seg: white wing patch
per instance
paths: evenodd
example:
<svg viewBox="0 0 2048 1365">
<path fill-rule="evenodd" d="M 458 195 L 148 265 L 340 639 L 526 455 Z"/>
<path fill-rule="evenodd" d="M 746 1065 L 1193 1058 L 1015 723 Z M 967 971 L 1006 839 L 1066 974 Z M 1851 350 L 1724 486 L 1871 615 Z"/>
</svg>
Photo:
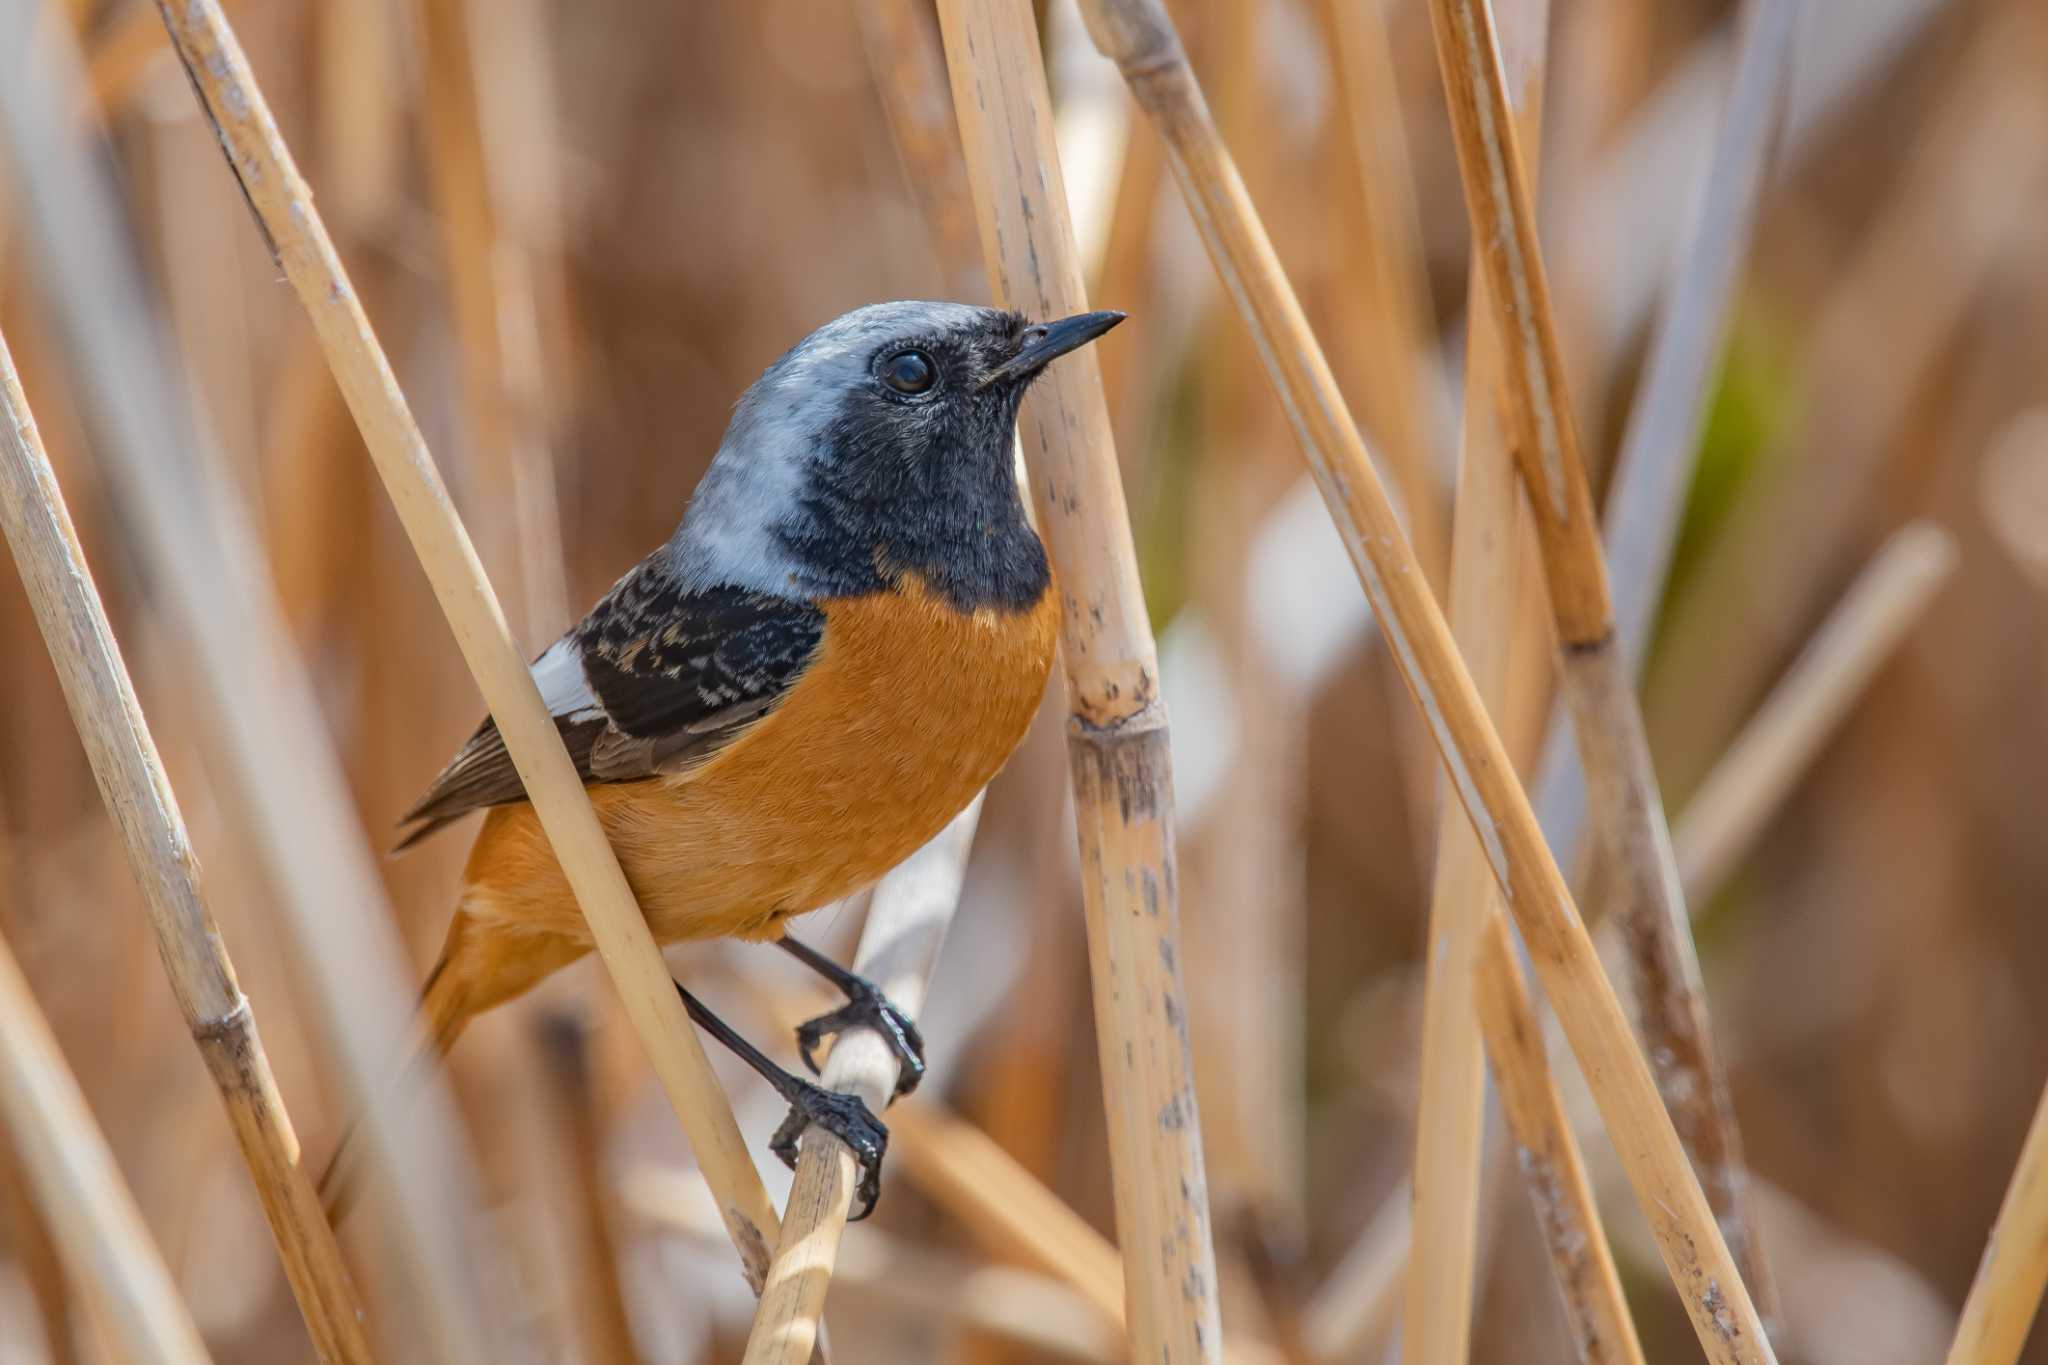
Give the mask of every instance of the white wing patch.
<svg viewBox="0 0 2048 1365">
<path fill-rule="evenodd" d="M 583 719 L 599 714 L 602 708 L 591 690 L 583 669 L 580 654 L 572 637 L 564 636 L 546 651 L 531 667 L 531 672 L 551 715 L 558 718 Z"/>
</svg>

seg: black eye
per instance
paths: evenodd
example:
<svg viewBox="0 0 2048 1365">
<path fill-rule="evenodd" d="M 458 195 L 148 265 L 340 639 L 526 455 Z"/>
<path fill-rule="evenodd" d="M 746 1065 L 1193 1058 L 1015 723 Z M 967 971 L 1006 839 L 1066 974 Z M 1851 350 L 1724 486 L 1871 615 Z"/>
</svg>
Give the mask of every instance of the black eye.
<svg viewBox="0 0 2048 1365">
<path fill-rule="evenodd" d="M 909 395 L 920 394 L 930 389 L 937 380 L 937 367 L 929 356 L 918 350 L 907 350 L 890 355 L 880 363 L 879 374 L 883 381 L 898 392 Z"/>
</svg>

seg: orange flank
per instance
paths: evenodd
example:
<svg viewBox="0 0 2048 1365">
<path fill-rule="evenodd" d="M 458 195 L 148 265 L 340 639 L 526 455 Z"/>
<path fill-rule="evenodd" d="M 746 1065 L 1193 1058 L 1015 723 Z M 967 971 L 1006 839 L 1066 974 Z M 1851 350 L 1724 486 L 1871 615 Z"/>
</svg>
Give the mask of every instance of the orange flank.
<svg viewBox="0 0 2048 1365">
<path fill-rule="evenodd" d="M 1025 611 L 960 613 L 911 575 L 893 592 L 819 601 L 828 621 L 817 658 L 779 706 L 712 759 L 684 775 L 590 787 L 595 807 L 655 936 L 661 943 L 729 936 L 762 941 L 779 935 L 784 919 L 822 906 L 870 884 L 940 831 L 1000 769 L 1020 740 L 1040 701 L 1054 655 L 1060 617 L 1056 584 Z M 587 928 L 529 804 L 491 809 L 469 859 L 459 906 L 426 998 L 429 1036 L 445 1050 L 468 1017 L 522 993 L 590 948 Z"/>
</svg>

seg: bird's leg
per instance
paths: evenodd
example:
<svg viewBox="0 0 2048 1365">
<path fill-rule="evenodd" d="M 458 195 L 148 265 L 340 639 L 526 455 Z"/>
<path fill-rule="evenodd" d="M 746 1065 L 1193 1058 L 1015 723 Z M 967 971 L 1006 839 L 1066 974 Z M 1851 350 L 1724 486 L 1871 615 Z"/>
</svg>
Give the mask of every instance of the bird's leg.
<svg viewBox="0 0 2048 1365">
<path fill-rule="evenodd" d="M 679 982 L 675 985 L 691 1019 L 767 1081 L 792 1107 L 771 1140 L 770 1150 L 794 1170 L 797 1163 L 797 1140 L 806 1128 L 814 1124 L 847 1144 L 857 1159 L 861 1172 L 850 1222 L 870 1215 L 879 1197 L 881 1166 L 889 1134 L 859 1096 L 826 1090 L 779 1067 L 712 1012 Z"/>
<path fill-rule="evenodd" d="M 863 1025 L 874 1028 L 888 1043 L 900 1062 L 895 1094 L 898 1098 L 914 1091 L 925 1075 L 924 1042 L 916 1024 L 886 997 L 873 982 L 841 966 L 819 952 L 785 935 L 775 944 L 820 975 L 846 995 L 847 1005 L 804 1022 L 797 1029 L 798 1046 L 806 1066 L 816 1075 L 820 1069 L 814 1053 L 825 1036 Z"/>
</svg>

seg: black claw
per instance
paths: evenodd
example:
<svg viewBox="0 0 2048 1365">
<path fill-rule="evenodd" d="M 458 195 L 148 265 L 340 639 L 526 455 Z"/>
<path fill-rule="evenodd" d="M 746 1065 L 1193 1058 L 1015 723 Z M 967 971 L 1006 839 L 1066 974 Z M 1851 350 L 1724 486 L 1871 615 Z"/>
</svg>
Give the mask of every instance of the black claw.
<svg viewBox="0 0 2048 1365">
<path fill-rule="evenodd" d="M 900 1063 L 894 1095 L 899 1098 L 914 1092 L 926 1072 L 923 1037 L 914 1022 L 865 979 L 854 976 L 846 989 L 850 1000 L 845 1006 L 801 1023 L 795 1032 L 801 1057 L 814 1076 L 821 1073 L 816 1051 L 824 1038 L 854 1027 L 871 1027 L 883 1036 Z"/>
<path fill-rule="evenodd" d="M 770 1141 L 769 1150 L 793 1170 L 797 1166 L 798 1140 L 805 1130 L 814 1125 L 840 1139 L 851 1149 L 861 1167 L 850 1221 L 859 1221 L 871 1215 L 879 1199 L 881 1166 L 888 1142 L 888 1132 L 859 1096 L 835 1092 L 792 1078 L 787 1093 L 791 1103 L 790 1111 Z"/>
</svg>

